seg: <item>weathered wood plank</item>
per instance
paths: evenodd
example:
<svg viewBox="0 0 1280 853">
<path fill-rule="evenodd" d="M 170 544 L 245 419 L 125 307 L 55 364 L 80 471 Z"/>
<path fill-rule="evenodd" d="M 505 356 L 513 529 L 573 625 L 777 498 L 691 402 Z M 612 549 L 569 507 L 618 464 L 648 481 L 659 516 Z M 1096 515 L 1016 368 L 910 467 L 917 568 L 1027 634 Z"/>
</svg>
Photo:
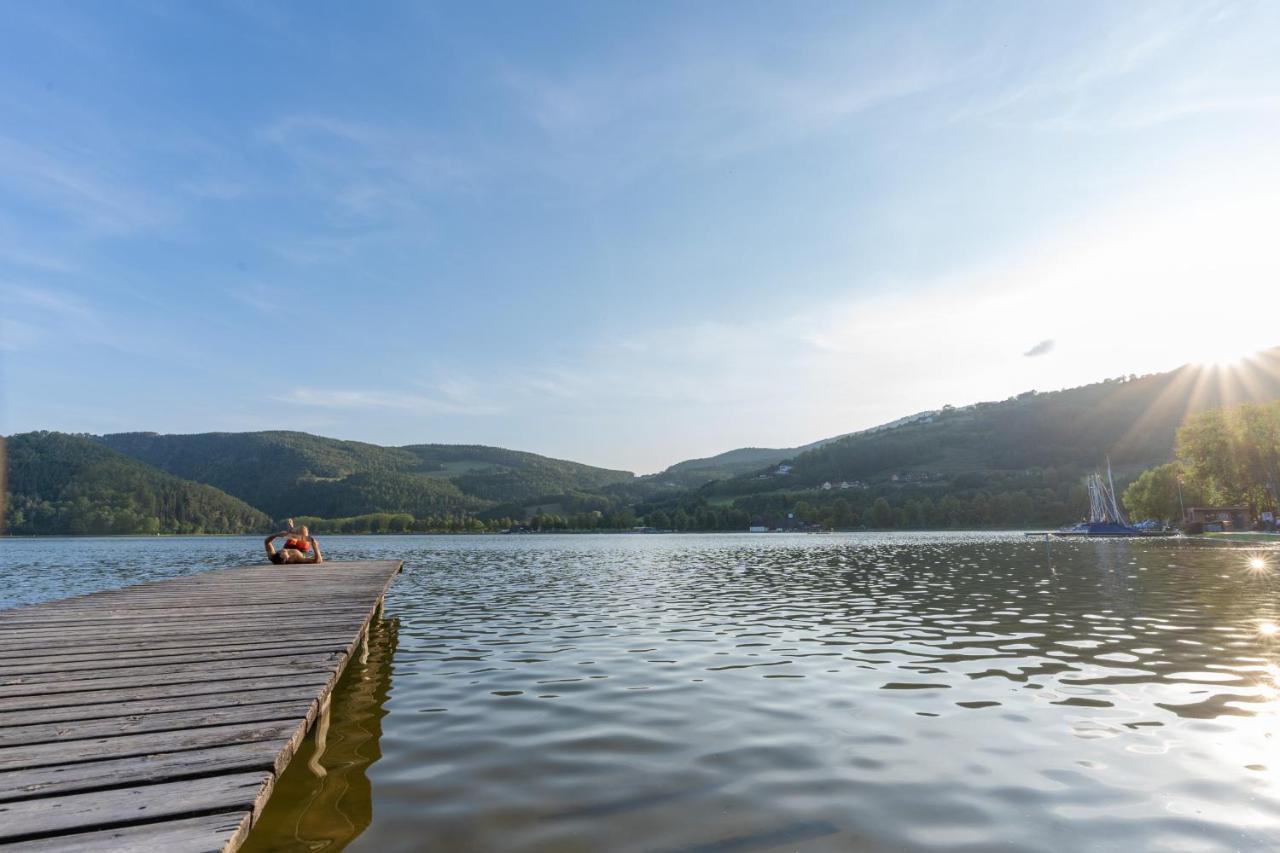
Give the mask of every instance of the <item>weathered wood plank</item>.
<svg viewBox="0 0 1280 853">
<path fill-rule="evenodd" d="M 274 782 L 273 775 L 253 772 L 145 785 L 130 786 L 108 791 L 68 795 L 0 804 L 0 841 L 12 842 L 117 826 L 123 826 L 167 818 L 185 818 L 220 812 L 255 812 L 266 799 Z"/>
<path fill-rule="evenodd" d="M 317 659 L 303 659 L 227 667 L 219 663 L 199 668 L 179 668 L 173 672 L 120 676 L 109 676 L 58 683 L 20 684 L 0 685 L 0 709 L 5 708 L 4 699 L 30 696 L 36 693 L 47 696 L 59 693 L 72 693 L 113 690 L 126 690 L 137 687 L 166 686 L 265 677 L 276 675 L 289 675 L 315 671 L 329 671 L 336 656 L 326 655 Z"/>
<path fill-rule="evenodd" d="M 299 624 L 290 622 L 280 625 L 268 635 L 258 635 L 228 628 L 215 629 L 211 631 L 190 629 L 167 638 L 150 635 L 131 637 L 99 636 L 90 640 L 57 636 L 10 642 L 8 637 L 0 636 L 0 655 L 13 658 L 38 657 L 48 655 L 128 652 L 134 650 L 161 650 L 173 648 L 208 648 L 216 646 L 254 646 L 266 641 L 288 641 L 316 637 L 345 636 L 347 631 L 340 626 Z"/>
<path fill-rule="evenodd" d="M 0 729 L 0 749 L 9 746 L 71 741 L 152 732 L 187 731 L 209 726 L 237 723 L 254 723 L 295 720 L 309 717 L 314 698 L 302 700 L 229 706 L 213 709 L 183 710 L 141 715 L 126 715 L 87 721 L 62 722 Z"/>
<path fill-rule="evenodd" d="M 82 763 L 52 765 L 40 768 L 0 772 L 0 802 L 32 799 L 48 796 L 234 772 L 283 772 L 299 742 L 283 737 L 277 740 L 230 744 L 183 752 L 154 754 Z"/>
<path fill-rule="evenodd" d="M 179 697 L 212 696 L 249 691 L 314 685 L 319 690 L 327 685 L 332 675 L 324 669 L 299 673 L 198 683 L 125 688 L 108 691 L 101 690 L 49 695 L 42 694 L 0 699 L 0 713 L 85 706 L 99 706 L 118 702 Z"/>
<path fill-rule="evenodd" d="M 270 617 L 240 617 L 230 613 L 191 620 L 178 618 L 141 620 L 125 624 L 105 622 L 89 623 L 74 626 L 54 625 L 37 627 L 0 625 L 6 636 L 13 638 L 46 638 L 76 636 L 91 639 L 109 630 L 113 636 L 163 637 L 193 629 L 213 629 L 232 630 L 239 625 L 244 633 L 269 632 L 286 623 L 290 617 L 286 614 Z M 327 616 L 318 614 L 315 621 L 358 622 L 363 614 L 357 609 Z M 307 609 L 300 604 L 299 609 Z"/>
<path fill-rule="evenodd" d="M 180 711 L 196 711 L 298 700 L 315 696 L 317 691 L 315 682 L 309 682 L 305 686 L 260 688 L 253 690 L 236 690 L 232 692 L 129 701 L 113 701 L 96 704 L 0 713 L 0 729 L 20 729 L 27 726 L 57 723 L 80 722 L 124 716 L 139 716 Z"/>
<path fill-rule="evenodd" d="M 150 613 L 128 610 L 58 614 L 40 618 L 12 619 L 0 621 L 0 629 L 17 631 L 26 630 L 48 630 L 66 628 L 96 628 L 104 625 L 125 627 L 142 626 L 153 624 L 194 623 L 242 618 L 261 621 L 291 618 L 298 607 L 305 606 L 318 616 L 329 614 L 338 617 L 360 613 L 360 608 L 347 605 L 328 605 L 303 602 L 292 602 L 268 608 L 239 607 L 231 604 L 206 608 L 154 608 Z"/>
<path fill-rule="evenodd" d="M 103 678 L 124 679 L 136 676 L 165 675 L 175 673 L 201 673 L 290 662 L 327 661 L 335 655 L 345 653 L 344 646 L 327 645 L 226 655 L 212 652 L 207 655 L 188 655 L 178 660 L 116 661 L 117 666 L 103 660 L 84 666 L 51 668 L 47 666 L 0 668 L 0 687 L 31 684 L 50 684 L 94 680 Z"/>
<path fill-rule="evenodd" d="M 199 817 L 130 826 L 109 830 L 58 836 L 24 843 L 21 848 L 24 853 L 157 853 L 217 853 L 238 847 L 247 837 L 253 814 L 246 810 Z"/>
<path fill-rule="evenodd" d="M 300 725 L 305 731 L 305 722 L 301 716 L 297 720 L 234 724 L 197 729 L 186 732 L 165 732 L 105 737 L 67 742 L 12 746 L 0 748 L 0 770 L 13 770 L 103 759 L 192 750 L 223 744 L 273 740 L 290 735 Z"/>
<path fill-rule="evenodd" d="M 330 629 L 307 634 L 278 635 L 254 640 L 237 639 L 232 642 L 211 642 L 201 643 L 182 641 L 175 645 L 155 644 L 140 644 L 132 646 L 87 648 L 80 646 L 65 647 L 59 651 L 48 649 L 13 653 L 0 648 L 0 672 L 14 672 L 16 667 L 57 665 L 66 671 L 81 663 L 92 664 L 96 662 L 161 660 L 167 658 L 177 659 L 191 654 L 229 654 L 315 646 L 331 643 L 343 648 L 349 640 L 348 632 L 338 633 Z"/>
</svg>

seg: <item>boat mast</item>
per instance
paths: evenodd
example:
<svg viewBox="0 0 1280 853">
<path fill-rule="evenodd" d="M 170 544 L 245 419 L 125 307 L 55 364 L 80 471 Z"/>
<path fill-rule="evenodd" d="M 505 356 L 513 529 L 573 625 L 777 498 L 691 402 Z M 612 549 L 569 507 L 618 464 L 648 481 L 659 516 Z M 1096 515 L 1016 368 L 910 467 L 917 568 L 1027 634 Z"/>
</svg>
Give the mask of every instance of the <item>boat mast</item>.
<svg viewBox="0 0 1280 853">
<path fill-rule="evenodd" d="M 1108 454 L 1107 462 L 1109 493 L 1111 509 L 1114 514 L 1112 519 L 1119 524 L 1127 524 L 1118 507 L 1112 473 L 1110 460 Z"/>
</svg>

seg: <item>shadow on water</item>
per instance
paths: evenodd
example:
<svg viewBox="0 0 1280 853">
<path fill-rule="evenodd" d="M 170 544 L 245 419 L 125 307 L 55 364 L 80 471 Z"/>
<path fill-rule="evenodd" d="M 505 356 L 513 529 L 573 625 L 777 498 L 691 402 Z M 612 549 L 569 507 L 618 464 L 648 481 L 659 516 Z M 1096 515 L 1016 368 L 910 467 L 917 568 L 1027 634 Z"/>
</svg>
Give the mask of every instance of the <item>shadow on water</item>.
<svg viewBox="0 0 1280 853">
<path fill-rule="evenodd" d="M 322 713 L 277 784 L 268 803 L 242 850 L 249 851 L 340 851 L 368 827 L 372 819 L 372 789 L 366 770 L 382 756 L 380 745 L 385 704 L 390 691 L 393 656 L 397 647 L 398 619 L 375 619 L 370 626 L 366 655 L 359 649 L 334 689 L 327 714 Z"/>
</svg>

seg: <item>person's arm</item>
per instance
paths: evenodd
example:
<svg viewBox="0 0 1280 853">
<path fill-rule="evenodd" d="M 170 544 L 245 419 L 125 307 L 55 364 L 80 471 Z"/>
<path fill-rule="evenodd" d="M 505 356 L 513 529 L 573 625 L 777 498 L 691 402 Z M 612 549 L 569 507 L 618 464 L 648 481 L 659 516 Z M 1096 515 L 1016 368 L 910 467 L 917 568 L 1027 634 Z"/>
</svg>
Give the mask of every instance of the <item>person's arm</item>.
<svg viewBox="0 0 1280 853">
<path fill-rule="evenodd" d="M 309 537 L 312 548 L 314 552 L 314 562 L 318 564 L 323 562 L 323 557 L 317 540 L 313 537 Z"/>
<path fill-rule="evenodd" d="M 274 554 L 273 540 L 282 536 L 286 535 L 286 531 L 282 531 L 271 534 L 264 540 L 264 545 L 269 556 Z"/>
</svg>

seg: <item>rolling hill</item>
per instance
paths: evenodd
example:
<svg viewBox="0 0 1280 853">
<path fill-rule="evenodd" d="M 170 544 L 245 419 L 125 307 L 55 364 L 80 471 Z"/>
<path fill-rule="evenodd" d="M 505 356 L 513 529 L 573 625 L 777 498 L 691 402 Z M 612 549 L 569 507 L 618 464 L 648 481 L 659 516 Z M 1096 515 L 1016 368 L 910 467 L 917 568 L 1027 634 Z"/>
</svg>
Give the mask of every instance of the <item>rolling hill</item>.
<svg viewBox="0 0 1280 853">
<path fill-rule="evenodd" d="M 6 528 L 12 534 L 139 534 L 162 533 L 236 533 L 264 530 L 270 523 L 265 514 L 214 487 L 188 482 L 112 450 L 91 437 L 50 432 L 33 432 L 10 437 L 6 442 L 8 465 Z"/>
<path fill-rule="evenodd" d="M 1120 489 L 1143 470 L 1173 458 L 1176 431 L 1190 413 L 1250 401 L 1280 400 L 1280 349 L 1258 354 L 1247 363 L 1230 368 L 1190 365 L 1166 373 L 1123 377 L 1047 394 L 1029 391 L 1003 401 L 944 409 L 872 431 L 852 434 L 794 455 L 782 469 L 777 462 L 705 485 L 682 496 L 650 501 L 638 513 L 660 510 L 669 516 L 678 508 L 691 518 L 699 512 L 714 514 L 725 508 L 774 521 L 792 514 L 799 519 L 841 527 L 1008 527 L 1057 525 L 1078 517 L 1087 505 L 1081 478 L 1111 460 Z"/>
<path fill-rule="evenodd" d="M 1081 478 L 1111 458 L 1119 487 L 1143 470 L 1172 458 L 1176 431 L 1189 413 L 1244 402 L 1280 399 L 1280 353 L 1277 348 L 1232 369 L 1188 365 L 1168 373 L 1123 377 L 1050 393 L 1029 391 L 1006 400 L 920 413 L 887 424 L 792 449 L 742 448 L 707 458 L 687 460 L 649 477 L 494 447 L 433 444 L 387 447 L 293 432 L 181 434 L 127 433 L 100 436 L 31 433 L 10 438 L 9 522 L 14 533 L 245 531 L 266 529 L 268 517 L 302 516 L 339 520 L 395 514 L 402 529 L 475 529 L 477 520 L 500 526 L 502 519 L 552 518 L 552 526 L 629 527 L 638 516 L 655 527 L 683 529 L 743 529 L 751 518 L 795 519 L 840 527 L 973 527 L 1059 524 L 1078 516 L 1085 504 Z M 355 525 L 341 529 L 396 529 L 387 525 Z"/>
<path fill-rule="evenodd" d="M 891 429 L 936 414 L 932 412 L 923 412 L 871 428 L 816 441 L 806 445 L 790 448 L 739 448 L 709 457 L 682 461 L 644 479 L 664 484 L 693 488 L 718 480 L 730 479 L 736 476 L 757 472 L 764 468 L 788 461 L 804 453 L 850 437 Z"/>
<path fill-rule="evenodd" d="M 1280 350 L 1271 350 L 1236 368 L 1188 365 L 1171 372 L 1118 378 L 1071 389 L 1045 393 L 1029 391 L 1004 401 L 946 408 L 911 419 L 892 427 L 852 434 L 804 451 L 787 460 L 793 468 L 783 479 L 789 486 L 813 488 L 825 482 L 866 481 L 939 479 L 1024 471 L 1030 468 L 1095 469 L 1109 456 L 1117 471 L 1133 473 L 1172 458 L 1176 431 L 1189 413 L 1243 402 L 1280 399 Z M 719 486 L 722 493 L 760 491 L 764 470 L 756 469 Z"/>
<path fill-rule="evenodd" d="M 597 493 L 608 486 L 632 482 L 635 475 L 521 452 L 482 446 L 429 444 L 389 447 L 293 432 L 179 434 L 129 433 L 107 435 L 100 438 L 104 445 L 176 476 L 217 487 L 278 518 L 290 515 L 339 517 L 381 512 L 404 512 L 420 517 L 458 513 L 480 513 L 501 507 L 518 508 L 526 504 L 552 501 L 563 495 Z"/>
</svg>

